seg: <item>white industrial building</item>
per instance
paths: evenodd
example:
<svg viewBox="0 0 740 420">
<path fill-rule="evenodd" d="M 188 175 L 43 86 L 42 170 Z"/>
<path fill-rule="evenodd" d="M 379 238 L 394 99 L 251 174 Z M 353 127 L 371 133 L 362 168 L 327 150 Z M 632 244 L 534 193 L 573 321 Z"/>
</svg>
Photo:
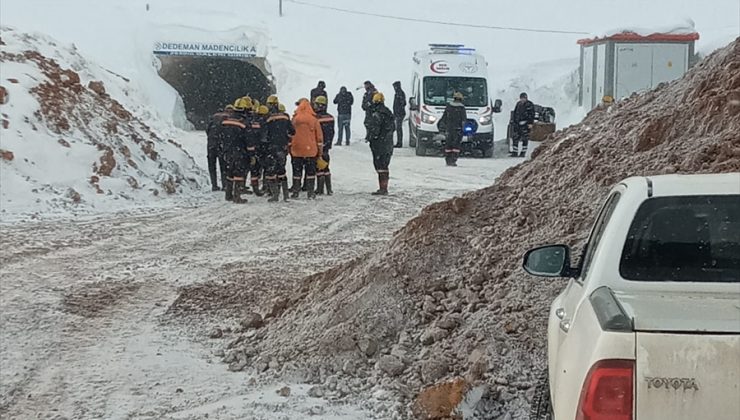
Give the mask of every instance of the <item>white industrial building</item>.
<svg viewBox="0 0 740 420">
<path fill-rule="evenodd" d="M 606 36 L 578 40 L 581 47 L 580 78 L 580 105 L 588 109 L 592 109 L 604 101 L 608 102 L 628 97 L 633 93 L 654 88 L 659 84 L 680 78 L 693 64 L 695 41 L 699 39 L 699 34 L 695 32 L 681 33 L 656 33 L 645 35 L 627 31 Z"/>
</svg>

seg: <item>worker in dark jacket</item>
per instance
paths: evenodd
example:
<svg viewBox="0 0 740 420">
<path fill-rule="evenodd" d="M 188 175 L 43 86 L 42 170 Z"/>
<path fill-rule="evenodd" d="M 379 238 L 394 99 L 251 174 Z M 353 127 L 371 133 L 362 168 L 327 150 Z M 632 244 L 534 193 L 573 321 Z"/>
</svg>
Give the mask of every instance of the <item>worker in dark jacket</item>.
<svg viewBox="0 0 740 420">
<path fill-rule="evenodd" d="M 323 141 L 322 155 L 320 160 L 317 160 L 317 186 L 316 195 L 323 195 L 326 188 L 326 195 L 333 195 L 331 178 L 331 174 L 329 166 L 330 160 L 330 152 L 333 142 L 335 131 L 335 120 L 333 116 L 327 112 L 328 100 L 326 96 L 318 96 L 314 102 L 314 110 L 322 129 Z"/>
<path fill-rule="evenodd" d="M 534 105 L 528 98 L 527 93 L 520 93 L 520 100 L 518 101 L 512 114 L 514 129 L 513 148 L 510 154 L 511 157 L 525 157 L 527 152 L 531 127 L 534 123 L 535 114 Z"/>
<path fill-rule="evenodd" d="M 267 137 L 269 146 L 265 166 L 265 177 L 270 193 L 270 202 L 274 202 L 278 201 L 280 193 L 280 189 L 282 189 L 284 201 L 287 201 L 289 196 L 289 190 L 286 171 L 286 163 L 288 151 L 288 147 L 291 136 L 295 134 L 295 130 L 290 120 L 290 116 L 286 113 L 284 105 L 278 104 L 268 118 L 266 124 Z"/>
<path fill-rule="evenodd" d="M 224 109 L 224 110 L 213 115 L 210 119 L 206 129 L 207 139 L 207 160 L 210 179 L 212 187 L 212 191 L 220 191 L 218 182 L 217 167 L 221 174 L 221 182 L 224 186 L 226 179 L 226 165 L 223 156 L 223 148 L 221 136 L 221 122 L 232 114 L 233 110 L 233 105 L 229 104 Z"/>
<path fill-rule="evenodd" d="M 446 107 L 443 115 L 438 123 L 439 130 L 446 132 L 445 149 L 445 158 L 447 166 L 457 166 L 457 160 L 460 153 L 461 144 L 463 133 L 463 127 L 467 119 L 467 115 L 465 107 L 463 94 L 456 91 L 453 95 L 453 101 Z"/>
<path fill-rule="evenodd" d="M 364 123 L 366 130 L 366 135 L 365 140 L 369 142 L 369 130 L 368 125 L 372 111 L 370 110 L 373 106 L 373 100 L 374 94 L 378 92 L 372 82 L 368 80 L 364 82 L 364 86 L 365 92 L 363 96 L 361 107 L 365 113 L 365 118 Z"/>
<path fill-rule="evenodd" d="M 245 190 L 246 176 L 249 170 L 249 162 L 254 152 L 249 151 L 249 137 L 247 115 L 247 109 L 251 108 L 251 101 L 247 98 L 239 98 L 234 105 L 235 110 L 231 115 L 224 118 L 221 123 L 221 135 L 223 142 L 224 159 L 226 163 L 227 173 L 226 182 L 224 187 L 226 200 L 236 203 L 243 203 L 247 201 L 241 198 L 241 193 Z"/>
<path fill-rule="evenodd" d="M 334 99 L 333 103 L 337 105 L 337 115 L 338 137 L 336 145 L 340 147 L 342 143 L 343 133 L 346 133 L 345 145 L 349 145 L 350 141 L 350 137 L 351 129 L 350 131 L 352 109 L 354 98 L 351 92 L 348 91 L 346 87 L 342 86 L 339 92 Z"/>
<path fill-rule="evenodd" d="M 250 153 L 249 167 L 250 177 L 250 182 L 253 192 L 256 196 L 263 196 L 264 192 L 260 188 L 260 181 L 262 177 L 263 169 L 262 161 L 264 160 L 266 147 L 266 131 L 264 126 L 268 115 L 268 108 L 262 105 L 256 108 L 257 112 L 250 110 L 247 111 L 247 116 L 246 120 L 247 124 L 248 140 L 247 148 Z"/>
<path fill-rule="evenodd" d="M 373 95 L 372 102 L 369 107 L 368 132 L 368 139 L 373 157 L 374 166 L 378 176 L 379 189 L 372 195 L 388 195 L 389 171 L 389 166 L 393 152 L 393 133 L 395 130 L 395 125 L 393 113 L 384 104 L 384 94 L 377 92 Z"/>
<path fill-rule="evenodd" d="M 399 148 L 403 147 L 403 124 L 406 114 L 406 96 L 401 87 L 401 82 L 396 80 L 393 84 L 395 92 L 393 107 L 393 112 L 395 120 L 396 136 L 396 142 L 395 147 Z"/>
<path fill-rule="evenodd" d="M 319 81 L 316 88 L 312 89 L 310 93 L 310 100 L 312 104 L 316 98 L 320 96 L 328 97 L 328 96 L 325 89 L 326 85 L 324 81 Z"/>
</svg>

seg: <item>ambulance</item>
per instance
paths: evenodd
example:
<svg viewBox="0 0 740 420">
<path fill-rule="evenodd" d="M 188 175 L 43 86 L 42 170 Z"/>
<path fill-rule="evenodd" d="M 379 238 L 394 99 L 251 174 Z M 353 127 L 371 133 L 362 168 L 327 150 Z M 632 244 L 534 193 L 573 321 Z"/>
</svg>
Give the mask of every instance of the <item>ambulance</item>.
<svg viewBox="0 0 740 420">
<path fill-rule="evenodd" d="M 409 126 L 410 132 L 410 146 L 416 148 L 416 155 L 424 156 L 430 153 L 439 154 L 443 148 L 446 134 L 440 132 L 437 124 L 444 112 L 446 105 L 451 102 L 454 92 L 463 93 L 468 119 L 463 127 L 462 153 L 480 157 L 492 157 L 494 137 L 493 114 L 501 111 L 501 100 L 491 101 L 489 96 L 488 65 L 484 57 L 471 48 L 456 44 L 430 44 L 428 50 L 418 51 L 413 56 L 414 69 L 412 74 L 411 93 L 409 98 L 410 110 Z"/>
</svg>

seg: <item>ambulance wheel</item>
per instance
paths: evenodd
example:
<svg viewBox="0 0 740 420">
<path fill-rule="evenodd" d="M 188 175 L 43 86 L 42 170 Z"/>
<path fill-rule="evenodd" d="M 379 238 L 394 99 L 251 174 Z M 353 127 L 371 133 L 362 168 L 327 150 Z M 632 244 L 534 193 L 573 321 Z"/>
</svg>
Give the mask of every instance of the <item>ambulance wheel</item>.
<svg viewBox="0 0 740 420">
<path fill-rule="evenodd" d="M 419 141 L 416 145 L 415 150 L 416 155 L 419 156 L 426 156 L 427 152 L 427 150 L 426 145 L 420 142 Z"/>
<path fill-rule="evenodd" d="M 494 154 L 493 146 L 492 146 L 482 150 L 484 159 L 485 158 L 492 158 Z"/>
</svg>

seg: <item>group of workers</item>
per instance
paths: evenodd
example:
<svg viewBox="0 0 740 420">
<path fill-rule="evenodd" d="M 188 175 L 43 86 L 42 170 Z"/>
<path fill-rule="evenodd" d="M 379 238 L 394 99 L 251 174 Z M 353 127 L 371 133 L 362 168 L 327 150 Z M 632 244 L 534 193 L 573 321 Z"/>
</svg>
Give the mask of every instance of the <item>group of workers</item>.
<svg viewBox="0 0 740 420">
<path fill-rule="evenodd" d="M 342 87 L 334 99 L 338 112 L 337 120 L 327 111 L 328 99 L 325 82 L 321 81 L 310 93 L 310 97 L 297 100 L 294 114 L 290 116 L 276 95 L 268 96 L 265 106 L 248 96 L 242 97 L 212 116 L 206 130 L 208 141 L 208 165 L 213 191 L 221 190 L 218 184 L 216 166 L 218 162 L 221 169 L 221 177 L 226 200 L 238 203 L 246 202 L 242 194 L 268 195 L 270 203 L 278 201 L 281 193 L 284 200 L 299 198 L 301 191 L 306 191 L 309 200 L 324 194 L 333 195 L 330 161 L 336 123 L 339 132 L 337 146 L 341 146 L 344 134 L 345 146 L 350 144 L 351 111 L 354 99 L 346 87 Z M 402 127 L 406 112 L 406 98 L 399 81 L 393 84 L 395 92 L 392 112 L 385 104 L 385 97 L 367 80 L 361 106 L 365 113 L 366 140 L 370 145 L 378 178 L 378 189 L 372 195 L 388 195 L 389 167 L 394 148 L 402 147 L 403 132 Z M 437 125 L 446 136 L 444 149 L 446 165 L 457 166 L 467 114 L 462 93 L 455 91 Z M 526 156 L 530 129 L 534 121 L 534 106 L 523 92 L 511 117 L 514 128 L 514 145 L 511 156 Z M 292 185 L 289 189 L 286 167 L 288 155 L 291 159 Z M 252 189 L 247 187 L 247 179 Z M 397 140 L 394 145 L 394 132 Z"/>
<path fill-rule="evenodd" d="M 299 198 L 301 191 L 306 191 L 308 199 L 313 199 L 318 195 L 333 195 L 330 165 L 330 153 L 335 133 L 335 118 L 327 111 L 328 101 L 326 93 L 313 89 L 311 99 L 301 98 L 295 103 L 296 108 L 292 116 L 286 113 L 286 108 L 275 95 L 268 96 L 265 106 L 247 96 L 239 98 L 219 112 L 213 115 L 206 129 L 208 145 L 208 164 L 213 191 L 221 190 L 218 184 L 216 165 L 220 165 L 222 182 L 226 200 L 236 203 L 245 203 L 242 194 L 267 195 L 269 203 L 279 201 L 282 192 L 283 200 Z M 379 187 L 372 195 L 388 195 L 389 167 L 393 149 L 393 135 L 395 125 L 393 113 L 384 105 L 384 94 L 375 91 L 368 104 L 363 106 L 367 113 L 366 124 L 368 131 L 366 139 L 370 144 Z M 289 189 L 286 167 L 287 156 L 291 156 L 292 176 L 292 185 Z M 346 130 L 346 144 L 349 144 L 349 130 L 340 116 L 340 137 L 337 145 L 341 145 L 341 132 Z M 247 185 L 247 179 L 251 187 L 251 192 Z"/>
</svg>

